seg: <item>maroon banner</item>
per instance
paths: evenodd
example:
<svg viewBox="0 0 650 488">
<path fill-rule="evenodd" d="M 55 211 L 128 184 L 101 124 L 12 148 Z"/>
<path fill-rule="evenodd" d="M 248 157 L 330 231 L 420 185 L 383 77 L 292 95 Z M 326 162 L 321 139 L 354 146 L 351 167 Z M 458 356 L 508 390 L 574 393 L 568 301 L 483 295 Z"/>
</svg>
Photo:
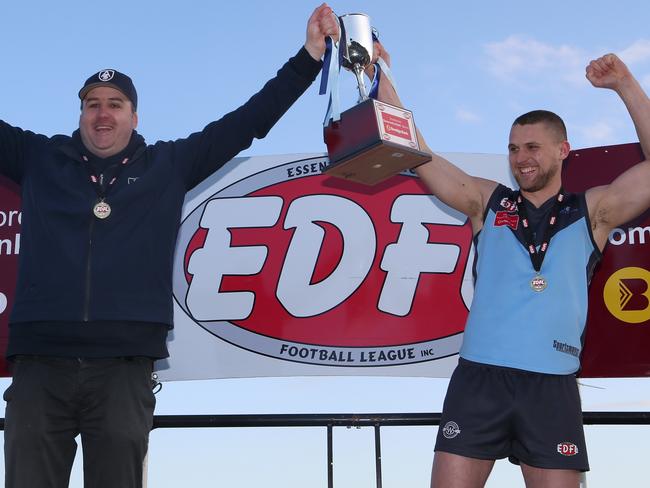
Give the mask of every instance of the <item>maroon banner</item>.
<svg viewBox="0 0 650 488">
<path fill-rule="evenodd" d="M 0 376 L 9 376 L 5 354 L 7 346 L 9 317 L 14 298 L 20 243 L 20 222 L 21 218 L 19 188 L 12 182 L 0 175 Z"/>
<path fill-rule="evenodd" d="M 591 283 L 589 295 L 589 309 L 585 345 L 583 352 L 581 377 L 633 377 L 650 376 L 650 263 L 650 254 L 646 245 L 650 246 L 650 212 L 646 211 L 640 217 L 617 228 L 611 234 L 601 262 L 597 268 Z M 593 148 L 572 151 L 564 165 L 563 179 L 567 191 L 584 191 L 591 187 L 610 183 L 620 174 L 644 158 L 639 143 Z"/>
</svg>

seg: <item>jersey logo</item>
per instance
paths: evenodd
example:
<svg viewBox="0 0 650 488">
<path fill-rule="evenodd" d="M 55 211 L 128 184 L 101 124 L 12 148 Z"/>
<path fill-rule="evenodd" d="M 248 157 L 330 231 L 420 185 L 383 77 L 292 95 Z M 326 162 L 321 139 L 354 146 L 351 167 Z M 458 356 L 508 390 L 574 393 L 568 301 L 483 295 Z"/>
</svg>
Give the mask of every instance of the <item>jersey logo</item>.
<svg viewBox="0 0 650 488">
<path fill-rule="evenodd" d="M 515 230 L 517 229 L 519 221 L 519 217 L 517 214 L 513 214 L 506 211 L 497 211 L 495 216 L 494 225 L 496 227 L 503 226 L 507 226 Z"/>
</svg>

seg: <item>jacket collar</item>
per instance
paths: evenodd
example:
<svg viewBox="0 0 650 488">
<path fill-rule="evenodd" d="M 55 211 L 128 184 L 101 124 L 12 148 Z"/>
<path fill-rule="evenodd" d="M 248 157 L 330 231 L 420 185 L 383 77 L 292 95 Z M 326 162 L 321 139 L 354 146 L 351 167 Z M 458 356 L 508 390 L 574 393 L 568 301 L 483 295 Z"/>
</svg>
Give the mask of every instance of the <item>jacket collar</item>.
<svg viewBox="0 0 650 488">
<path fill-rule="evenodd" d="M 146 144 L 144 138 L 134 130 L 130 140 L 126 148 L 119 153 L 108 158 L 100 158 L 94 155 L 86 148 L 81 139 L 78 129 L 73 132 L 70 140 L 59 147 L 59 150 L 67 156 L 80 163 L 83 162 L 83 155 L 92 160 L 100 160 L 105 162 L 105 164 L 110 164 L 113 159 L 120 161 L 126 157 L 128 157 L 132 163 L 143 154 L 146 148 Z"/>
</svg>

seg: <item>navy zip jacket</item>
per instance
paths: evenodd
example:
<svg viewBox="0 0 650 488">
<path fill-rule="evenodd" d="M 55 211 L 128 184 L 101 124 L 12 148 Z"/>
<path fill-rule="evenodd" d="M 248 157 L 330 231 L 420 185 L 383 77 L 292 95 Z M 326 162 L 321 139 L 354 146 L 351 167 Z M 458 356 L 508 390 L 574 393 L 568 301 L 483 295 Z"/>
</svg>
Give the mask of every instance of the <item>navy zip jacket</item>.
<svg viewBox="0 0 650 488">
<path fill-rule="evenodd" d="M 172 298 L 172 261 L 182 206 L 186 192 L 203 180 L 252 143 L 254 138 L 262 138 L 314 80 L 321 67 L 302 47 L 263 88 L 241 107 L 186 138 L 146 146 L 141 136 L 134 134 L 130 146 L 136 141 L 136 148 L 106 198 L 112 209 L 111 215 L 103 221 L 94 217 L 92 210 L 98 199 L 79 149 L 70 136 L 47 137 L 17 128 L 0 121 L 0 172 L 21 186 L 23 212 L 17 290 L 11 318 L 12 329 L 24 323 L 50 322 L 143 322 L 171 326 L 173 317 Z"/>
</svg>

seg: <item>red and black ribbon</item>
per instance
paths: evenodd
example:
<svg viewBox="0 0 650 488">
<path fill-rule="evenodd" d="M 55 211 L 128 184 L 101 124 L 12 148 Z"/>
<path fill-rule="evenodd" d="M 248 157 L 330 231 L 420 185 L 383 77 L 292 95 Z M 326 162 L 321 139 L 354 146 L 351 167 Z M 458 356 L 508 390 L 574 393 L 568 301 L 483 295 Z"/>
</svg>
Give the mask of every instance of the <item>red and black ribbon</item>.
<svg viewBox="0 0 650 488">
<path fill-rule="evenodd" d="M 565 196 L 562 187 L 556 196 L 542 241 L 538 250 L 535 245 L 533 233 L 531 228 L 526 209 L 521 192 L 517 192 L 516 196 L 517 208 L 517 212 L 521 221 L 525 245 L 529 253 L 531 261 L 536 272 L 540 271 L 544 259 L 549 247 L 553 228 L 556 225 L 560 209 Z"/>
</svg>

